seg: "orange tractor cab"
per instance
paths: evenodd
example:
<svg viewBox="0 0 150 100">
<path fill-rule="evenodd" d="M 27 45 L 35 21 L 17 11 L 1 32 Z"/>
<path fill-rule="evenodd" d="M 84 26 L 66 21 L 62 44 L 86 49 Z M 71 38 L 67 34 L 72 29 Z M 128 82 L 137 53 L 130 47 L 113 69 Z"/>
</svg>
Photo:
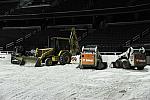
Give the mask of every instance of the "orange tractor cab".
<svg viewBox="0 0 150 100">
<path fill-rule="evenodd" d="M 86 45 L 88 46 L 84 46 L 83 45 L 82 50 L 80 58 L 80 62 L 79 67 L 80 68 L 82 69 L 87 67 L 99 69 L 100 70 L 101 69 L 105 69 L 107 67 L 107 63 L 102 61 L 102 59 L 101 55 L 99 51 L 99 47 L 96 45 Z"/>
</svg>

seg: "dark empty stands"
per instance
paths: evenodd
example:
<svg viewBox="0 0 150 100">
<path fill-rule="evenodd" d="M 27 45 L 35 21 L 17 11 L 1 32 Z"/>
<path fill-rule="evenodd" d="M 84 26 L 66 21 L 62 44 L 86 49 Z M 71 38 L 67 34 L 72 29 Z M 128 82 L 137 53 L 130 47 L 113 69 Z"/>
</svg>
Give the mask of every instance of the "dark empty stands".
<svg viewBox="0 0 150 100">
<path fill-rule="evenodd" d="M 150 1 L 148 0 L 129 0 L 131 1 L 127 2 L 127 5 L 131 6 L 136 5 L 146 4 L 150 3 Z"/>
<path fill-rule="evenodd" d="M 10 13 L 14 11 L 14 9 L 18 6 L 19 2 L 18 0 L 1 0 L 0 3 L 0 15 L 10 14 Z"/>
<path fill-rule="evenodd" d="M 100 9 L 107 8 L 122 7 L 126 6 L 127 1 L 125 0 L 117 0 L 114 2 L 113 2 L 109 0 L 96 0 L 98 1 L 92 0 L 43 0 L 45 1 L 41 0 L 33 0 L 30 5 L 16 9 L 14 13 L 12 14 L 30 14 L 35 13 L 33 14 L 38 13 L 50 13 L 54 12 L 69 11 L 88 10 L 86 9 Z"/>
<path fill-rule="evenodd" d="M 137 24 L 121 25 L 115 25 L 111 24 L 109 25 L 104 29 L 100 29 L 96 31 L 92 34 L 88 34 L 87 38 L 86 38 L 84 43 L 81 45 L 90 44 L 97 44 L 101 46 L 104 46 L 103 48 L 105 51 L 105 47 L 106 47 L 109 52 L 108 48 L 110 48 L 110 51 L 112 51 L 112 49 L 116 51 L 118 47 L 123 46 L 123 44 L 127 41 L 131 39 L 135 36 L 143 32 L 148 26 L 148 24 Z"/>
<path fill-rule="evenodd" d="M 150 44 L 150 27 L 148 28 L 140 34 L 138 39 L 132 43 L 132 45 L 137 44 Z"/>
<path fill-rule="evenodd" d="M 0 30 L 0 45 L 4 47 L 11 42 L 14 42 L 18 39 L 22 38 L 26 35 L 34 31 L 34 29 L 6 29 L 4 30 Z"/>
</svg>

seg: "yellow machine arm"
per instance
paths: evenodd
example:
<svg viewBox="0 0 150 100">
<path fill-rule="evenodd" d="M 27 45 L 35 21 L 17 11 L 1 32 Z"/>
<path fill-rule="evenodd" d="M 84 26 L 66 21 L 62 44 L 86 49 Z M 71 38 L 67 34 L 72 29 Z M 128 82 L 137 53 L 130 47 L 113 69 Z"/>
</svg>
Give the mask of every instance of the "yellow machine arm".
<svg viewBox="0 0 150 100">
<path fill-rule="evenodd" d="M 70 51 L 72 55 L 76 55 L 79 51 L 80 52 L 79 48 L 80 50 L 78 40 L 76 34 L 75 28 L 73 28 L 71 29 L 70 42 Z"/>
<path fill-rule="evenodd" d="M 47 57 L 51 55 L 52 55 L 52 53 L 54 49 L 52 48 L 48 48 L 46 49 L 42 49 L 36 50 L 37 60 L 35 66 L 41 66 L 42 60 Z M 41 54 L 41 55 L 40 56 L 40 54 Z"/>
</svg>

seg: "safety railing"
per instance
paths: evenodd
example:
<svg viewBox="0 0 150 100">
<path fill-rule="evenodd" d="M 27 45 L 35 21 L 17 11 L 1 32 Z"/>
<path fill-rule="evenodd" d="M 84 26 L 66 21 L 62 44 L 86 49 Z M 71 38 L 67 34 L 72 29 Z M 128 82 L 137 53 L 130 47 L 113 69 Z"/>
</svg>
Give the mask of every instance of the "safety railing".
<svg viewBox="0 0 150 100">
<path fill-rule="evenodd" d="M 32 35 L 35 35 L 38 31 L 39 33 L 41 29 L 37 27 L 39 29 L 33 30 L 34 31 L 29 33 L 23 37 L 20 38 L 15 41 L 11 42 L 7 44 L 6 45 L 6 50 L 11 47 L 15 45 L 15 43 L 20 43 L 27 39 L 32 37 Z M 30 27 L 29 26 L 29 28 L 30 28 Z"/>
<path fill-rule="evenodd" d="M 12 51 L 0 51 L 0 55 L 4 55 L 11 54 L 14 52 Z"/>
<path fill-rule="evenodd" d="M 14 42 L 12 42 L 7 44 L 6 45 L 6 49 L 8 49 L 10 47 L 14 46 Z"/>
<path fill-rule="evenodd" d="M 0 51 L 3 51 L 3 47 L 0 47 Z"/>
<path fill-rule="evenodd" d="M 131 39 L 125 42 L 125 46 L 129 46 L 134 42 L 135 42 L 140 39 L 144 37 L 145 35 L 149 34 L 150 30 L 150 28 L 148 28 L 141 33 L 135 36 Z"/>
<path fill-rule="evenodd" d="M 81 41 L 88 36 L 87 32 L 84 33 L 80 36 L 78 38 L 79 43 Z"/>
</svg>

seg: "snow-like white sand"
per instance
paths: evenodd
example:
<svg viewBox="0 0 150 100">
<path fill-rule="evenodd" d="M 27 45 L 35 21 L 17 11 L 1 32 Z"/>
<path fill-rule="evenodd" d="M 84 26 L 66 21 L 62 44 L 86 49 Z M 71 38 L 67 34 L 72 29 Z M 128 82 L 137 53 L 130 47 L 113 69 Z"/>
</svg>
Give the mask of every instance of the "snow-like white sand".
<svg viewBox="0 0 150 100">
<path fill-rule="evenodd" d="M 35 67 L 28 65 L 24 66 L 14 65 L 10 64 L 10 60 L 8 60 L 0 59 L 0 100 L 150 100 L 150 66 L 146 66 L 144 70 L 138 71 L 140 70 L 130 70 L 120 69 L 108 68 L 104 70 L 85 69 L 81 70 L 82 69 L 77 69 L 77 64 L 60 65 L 47 67 L 48 66 L 39 67 Z"/>
</svg>

